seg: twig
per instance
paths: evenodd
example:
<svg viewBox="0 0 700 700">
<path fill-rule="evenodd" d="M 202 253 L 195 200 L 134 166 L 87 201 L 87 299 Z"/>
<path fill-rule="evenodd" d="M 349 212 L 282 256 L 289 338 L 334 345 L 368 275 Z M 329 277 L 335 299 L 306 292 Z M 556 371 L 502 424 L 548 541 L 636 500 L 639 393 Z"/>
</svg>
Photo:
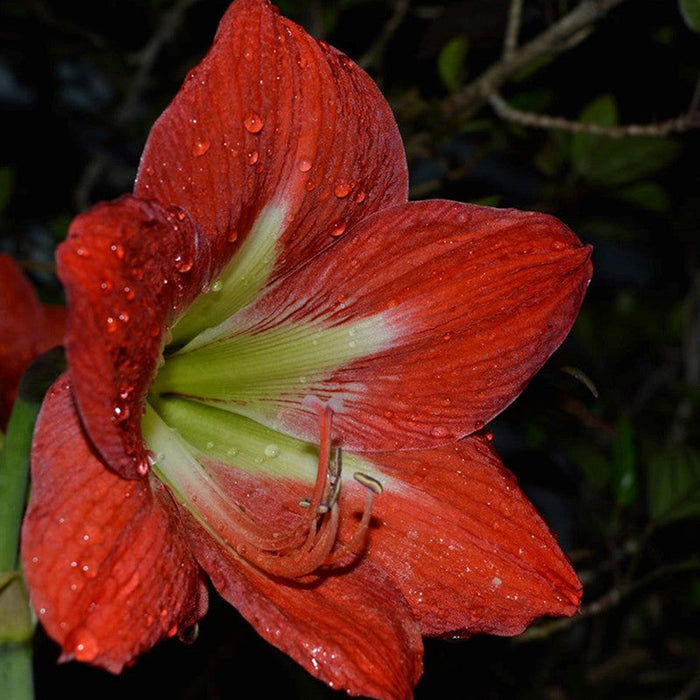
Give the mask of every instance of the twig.
<svg viewBox="0 0 700 700">
<path fill-rule="evenodd" d="M 661 578 L 679 573 L 700 571 L 700 560 L 694 559 L 665 567 L 662 567 L 631 583 L 616 586 L 592 603 L 582 608 L 579 614 L 569 618 L 559 619 L 532 627 L 514 639 L 518 642 L 527 642 L 547 638 L 553 634 L 571 627 L 587 618 L 594 617 L 616 607 L 627 597 Z"/>
<path fill-rule="evenodd" d="M 449 124 L 462 123 L 467 120 L 485 104 L 490 96 L 514 73 L 539 58 L 564 51 L 579 43 L 588 33 L 593 24 L 625 0 L 583 0 L 579 5 L 540 35 L 491 66 L 474 81 L 455 93 L 446 100 L 443 106 L 445 118 Z"/>
<path fill-rule="evenodd" d="M 502 56 L 505 59 L 509 59 L 513 54 L 517 47 L 521 23 L 523 0 L 511 0 L 508 16 L 508 21 L 504 41 Z"/>
<path fill-rule="evenodd" d="M 157 57 L 165 44 L 173 39 L 177 32 L 187 10 L 199 0 L 178 0 L 173 7 L 162 15 L 161 21 L 156 31 L 146 44 L 134 57 L 137 69 L 130 82 L 130 86 L 114 116 L 114 124 L 118 127 L 122 127 L 132 121 L 137 110 L 137 105 L 149 81 Z M 83 210 L 90 204 L 90 194 L 109 159 L 104 152 L 98 152 L 84 170 L 82 177 L 76 188 L 75 197 L 76 210 Z"/>
<path fill-rule="evenodd" d="M 394 3 L 394 9 L 392 14 L 387 21 L 382 30 L 373 43 L 365 53 L 358 61 L 358 65 L 365 69 L 371 66 L 378 68 L 381 61 L 381 57 L 387 44 L 400 25 L 407 13 L 410 5 L 410 0 L 396 0 Z"/>
<path fill-rule="evenodd" d="M 599 124 L 574 121 L 563 118 L 522 111 L 512 107 L 496 92 L 488 97 L 489 102 L 498 116 L 505 120 L 525 126 L 544 129 L 552 129 L 565 131 L 571 133 L 584 133 L 615 138 L 622 138 L 634 136 L 665 137 L 672 133 L 679 133 L 700 127 L 700 112 L 691 109 L 685 114 L 673 119 L 642 125 L 636 124 L 613 126 L 604 126 Z"/>
</svg>

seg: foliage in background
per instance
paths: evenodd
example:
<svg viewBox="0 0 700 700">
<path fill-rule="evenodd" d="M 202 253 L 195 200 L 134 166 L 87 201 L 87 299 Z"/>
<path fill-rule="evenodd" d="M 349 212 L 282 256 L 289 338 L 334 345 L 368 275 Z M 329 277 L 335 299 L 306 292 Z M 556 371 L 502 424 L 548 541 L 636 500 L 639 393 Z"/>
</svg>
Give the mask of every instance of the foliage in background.
<svg viewBox="0 0 700 700">
<path fill-rule="evenodd" d="M 498 94 L 516 114 L 504 119 L 486 96 L 475 110 L 451 109 L 482 74 L 509 54 L 503 48 L 512 3 L 504 0 L 391 0 L 288 0 L 279 3 L 284 13 L 330 41 L 367 67 L 390 99 L 407 146 L 413 198 L 440 197 L 552 212 L 594 246 L 595 277 L 574 334 L 517 402 L 492 427 L 498 449 L 569 552 L 587 591 L 581 616 L 568 620 L 544 621 L 517 640 L 476 638 L 463 642 L 428 641 L 425 676 L 417 690 L 417 698 L 443 697 L 459 688 L 474 698 L 691 697 L 700 690 L 700 558 L 697 535 L 700 507 L 700 130 L 686 127 L 658 136 L 605 137 L 585 128 L 553 129 L 544 122 L 528 127 L 518 114 L 549 116 L 612 129 L 631 124 L 660 124 L 686 113 L 700 77 L 700 3 L 696 0 L 661 3 L 621 1 L 558 55 L 538 55 L 498 85 Z M 3 145 L 0 151 L 0 247 L 25 263 L 46 302 L 62 297 L 52 273 L 52 254 L 76 211 L 129 189 L 149 126 L 209 45 L 227 0 L 124 0 L 101 3 L 49 0 L 30 3 L 8 0 L 0 11 L 0 103 Z M 194 698 L 263 694 L 303 698 L 330 698 L 334 694 L 263 643 L 232 610 L 215 604 L 193 647 L 164 643 L 118 679 L 76 664 L 55 666 L 56 650 L 44 637 L 37 640 L 37 698 L 71 692 L 73 697 L 144 697 L 153 681 L 171 697 Z M 522 3 L 517 50 L 584 3 L 532 0 Z"/>
</svg>

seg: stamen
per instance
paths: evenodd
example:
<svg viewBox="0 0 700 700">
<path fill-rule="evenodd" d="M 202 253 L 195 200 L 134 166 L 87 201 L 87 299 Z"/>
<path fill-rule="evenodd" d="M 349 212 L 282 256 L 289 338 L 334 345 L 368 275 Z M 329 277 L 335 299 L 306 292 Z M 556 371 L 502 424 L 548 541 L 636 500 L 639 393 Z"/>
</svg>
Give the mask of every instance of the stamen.
<svg viewBox="0 0 700 700">
<path fill-rule="evenodd" d="M 383 491 L 383 488 L 380 482 L 376 479 L 372 477 L 361 472 L 356 472 L 353 474 L 353 478 L 371 491 L 378 495 L 381 495 Z"/>
<path fill-rule="evenodd" d="M 271 533 L 255 521 L 241 508 L 233 509 L 228 503 L 226 523 L 216 534 L 244 560 L 271 575 L 289 578 L 298 578 L 312 573 L 321 567 L 330 567 L 351 556 L 357 556 L 365 546 L 370 524 L 374 494 L 382 494 L 382 485 L 377 479 L 361 472 L 355 472 L 352 477 L 366 488 L 366 500 L 360 523 L 346 543 L 337 543 L 340 518 L 340 500 L 342 481 L 342 448 L 336 447 L 334 455 L 332 445 L 332 421 L 334 409 L 339 404 L 333 400 L 325 402 L 315 397 L 305 397 L 303 405 L 314 409 L 319 415 L 320 431 L 318 468 L 312 496 L 299 500 L 299 505 L 304 511 L 295 527 L 287 533 Z"/>
</svg>

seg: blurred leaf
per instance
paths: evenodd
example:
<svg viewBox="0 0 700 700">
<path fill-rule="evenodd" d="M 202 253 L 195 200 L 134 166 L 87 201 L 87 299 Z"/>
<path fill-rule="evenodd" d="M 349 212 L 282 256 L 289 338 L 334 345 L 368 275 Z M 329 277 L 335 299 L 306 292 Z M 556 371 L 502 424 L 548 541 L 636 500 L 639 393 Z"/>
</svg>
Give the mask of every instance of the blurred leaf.
<svg viewBox="0 0 700 700">
<path fill-rule="evenodd" d="M 645 181 L 629 185 L 616 191 L 616 196 L 649 211 L 656 213 L 661 213 L 668 212 L 671 207 L 671 201 L 665 189 L 654 182 Z"/>
<path fill-rule="evenodd" d="M 6 207 L 12 196 L 14 189 L 14 182 L 15 178 L 13 169 L 5 166 L 0 168 L 0 212 L 2 212 Z"/>
<path fill-rule="evenodd" d="M 447 42 L 440 52 L 437 62 L 438 73 L 442 82 L 449 91 L 455 91 L 460 85 L 464 76 L 466 58 L 468 47 L 468 40 L 466 36 L 462 35 L 458 35 Z"/>
<path fill-rule="evenodd" d="M 700 0 L 679 0 L 679 10 L 685 22 L 690 29 L 696 32 L 700 33 Z"/>
<path fill-rule="evenodd" d="M 664 524 L 682 519 L 700 516 L 700 454 L 688 448 L 676 447 L 656 454 L 649 460 L 648 487 L 649 514 L 654 521 Z"/>
<path fill-rule="evenodd" d="M 635 502 L 638 496 L 636 457 L 634 439 L 634 429 L 629 419 L 623 416 L 618 428 L 618 432 L 613 445 L 613 454 L 614 488 L 616 500 L 619 505 L 626 506 Z"/>
<path fill-rule="evenodd" d="M 618 139 L 586 133 L 579 133 L 573 137 L 571 155 L 574 170 L 581 177 L 595 184 L 611 187 L 626 185 L 647 177 L 665 168 L 677 156 L 679 149 L 678 144 L 668 139 L 652 137 L 627 137 Z M 601 95 L 584 109 L 579 118 L 581 122 L 606 126 L 614 126 L 618 124 L 617 106 L 613 97 L 609 95 Z"/>
<path fill-rule="evenodd" d="M 600 450 L 594 444 L 587 442 L 580 442 L 570 445 L 569 452 L 572 458 L 585 474 L 589 481 L 596 487 L 601 488 L 607 486 L 610 481 L 612 471 L 610 467 L 610 462 Z"/>
<path fill-rule="evenodd" d="M 515 82 L 523 81 L 530 77 L 542 68 L 550 64 L 552 60 L 552 56 L 541 56 L 535 59 L 518 70 L 513 74 L 512 79 Z"/>
</svg>

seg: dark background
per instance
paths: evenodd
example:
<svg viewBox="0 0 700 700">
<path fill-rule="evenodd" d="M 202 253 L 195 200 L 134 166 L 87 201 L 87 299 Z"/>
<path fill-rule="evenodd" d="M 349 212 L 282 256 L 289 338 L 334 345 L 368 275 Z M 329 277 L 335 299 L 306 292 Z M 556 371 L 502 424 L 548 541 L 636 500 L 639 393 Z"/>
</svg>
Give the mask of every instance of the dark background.
<svg viewBox="0 0 700 700">
<path fill-rule="evenodd" d="M 540 625 L 516 640 L 483 637 L 457 642 L 426 640 L 425 674 L 416 691 L 416 698 L 693 698 L 700 694 L 700 559 L 698 555 L 698 517 L 700 513 L 700 367 L 700 129 L 686 129 L 667 137 L 608 138 L 525 127 L 500 120 L 487 105 L 453 125 L 441 117 L 446 103 L 500 56 L 509 3 L 498 0 L 412 1 L 386 43 L 376 44 L 398 3 L 369 0 L 290 1 L 279 3 L 284 13 L 358 60 L 363 59 L 394 108 L 407 148 L 414 197 L 440 197 L 553 212 L 594 247 L 595 277 L 574 332 L 520 399 L 491 425 L 500 454 L 561 539 L 585 586 L 583 614 L 556 626 Z M 108 0 L 101 2 L 3 0 L 0 17 L 0 249 L 20 259 L 45 301 L 62 301 L 51 258 L 72 217 L 83 208 L 130 190 L 149 126 L 173 96 L 186 73 L 205 53 L 227 4 L 224 0 L 192 0 L 140 82 L 144 46 L 153 46 L 173 0 Z M 578 46 L 510 77 L 501 87 L 503 96 L 520 109 L 608 124 L 651 123 L 679 116 L 688 109 L 700 72 L 700 34 L 684 18 L 676 1 L 628 0 L 605 16 Z M 326 698 L 336 695 L 259 638 L 231 607 L 215 599 L 194 644 L 165 641 L 119 678 L 78 664 L 55 665 L 58 649 L 39 632 L 36 644 L 36 697 L 133 697 L 214 698 L 245 697 Z M 558 0 L 526 0 L 520 41 L 535 37 L 577 4 Z"/>
</svg>

